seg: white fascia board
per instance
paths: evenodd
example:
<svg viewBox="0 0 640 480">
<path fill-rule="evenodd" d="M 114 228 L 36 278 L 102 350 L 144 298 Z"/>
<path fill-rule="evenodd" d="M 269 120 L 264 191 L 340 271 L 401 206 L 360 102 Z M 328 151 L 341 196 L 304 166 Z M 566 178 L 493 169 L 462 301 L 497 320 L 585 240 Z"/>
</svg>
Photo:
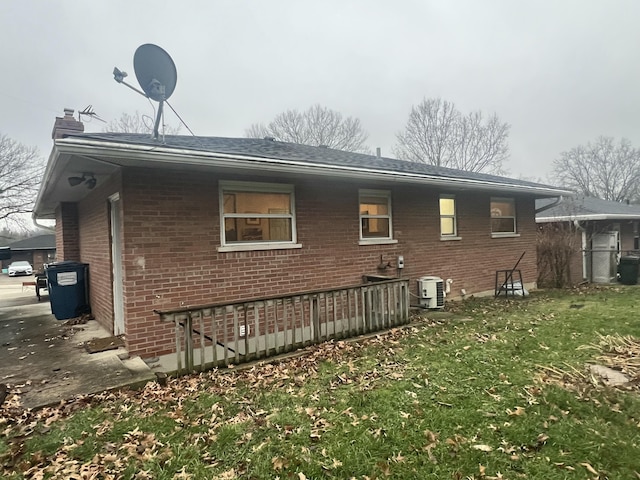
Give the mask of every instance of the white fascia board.
<svg viewBox="0 0 640 480">
<path fill-rule="evenodd" d="M 264 170 L 282 173 L 324 175 L 372 180 L 394 181 L 483 190 L 496 190 L 517 193 L 527 193 L 542 197 L 566 195 L 574 193 L 566 190 L 552 188 L 528 186 L 451 177 L 445 178 L 432 175 L 390 171 L 377 169 L 291 160 L 285 160 L 265 157 L 207 152 L 194 150 L 135 145 L 74 138 L 68 138 L 56 142 L 61 152 L 86 156 L 99 155 L 115 158 L 120 165 L 125 166 L 127 158 L 157 164 L 171 164 L 243 169 L 255 171 L 257 163 Z M 233 159 L 233 164 L 228 163 Z"/>
<path fill-rule="evenodd" d="M 542 223 L 561 222 L 578 220 L 576 221 L 590 221 L 613 220 L 640 220 L 640 213 L 638 214 L 596 214 L 574 215 L 557 216 L 547 217 L 536 217 L 536 223 Z"/>
<path fill-rule="evenodd" d="M 44 195 L 47 190 L 52 179 L 53 173 L 56 169 L 60 153 L 55 141 L 54 146 L 49 156 L 43 177 L 34 204 L 32 215 L 32 219 L 43 218 L 38 216 L 38 211 Z"/>
</svg>

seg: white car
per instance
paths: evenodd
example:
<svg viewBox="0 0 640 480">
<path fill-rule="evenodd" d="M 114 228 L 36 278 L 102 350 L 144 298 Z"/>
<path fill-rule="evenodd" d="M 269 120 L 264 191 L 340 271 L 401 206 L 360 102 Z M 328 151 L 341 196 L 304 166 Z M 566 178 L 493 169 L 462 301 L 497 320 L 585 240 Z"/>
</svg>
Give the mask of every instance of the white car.
<svg viewBox="0 0 640 480">
<path fill-rule="evenodd" d="M 33 275 L 33 269 L 31 265 L 28 261 L 15 261 L 10 264 L 8 268 L 8 276 L 27 275 Z"/>
</svg>

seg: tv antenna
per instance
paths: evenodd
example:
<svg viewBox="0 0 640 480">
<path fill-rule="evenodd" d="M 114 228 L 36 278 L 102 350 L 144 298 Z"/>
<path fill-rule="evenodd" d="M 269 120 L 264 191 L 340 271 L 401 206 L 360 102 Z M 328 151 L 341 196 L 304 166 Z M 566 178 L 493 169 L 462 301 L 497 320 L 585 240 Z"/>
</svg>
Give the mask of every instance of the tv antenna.
<svg viewBox="0 0 640 480">
<path fill-rule="evenodd" d="M 79 120 L 82 120 L 83 115 L 84 116 L 101 121 L 101 122 L 106 123 L 106 121 L 99 117 L 97 113 L 94 110 L 92 105 L 89 105 L 84 109 L 80 111 L 79 109 L 78 114 Z"/>
<path fill-rule="evenodd" d="M 134 56 L 134 68 L 137 79 L 142 91 L 123 80 L 129 75 L 115 66 L 113 71 L 114 79 L 140 94 L 159 103 L 152 136 L 157 140 L 160 121 L 163 114 L 163 106 L 172 94 L 175 88 L 177 80 L 177 71 L 174 63 L 169 54 L 159 46 L 152 44 L 144 44 L 136 49 Z"/>
</svg>

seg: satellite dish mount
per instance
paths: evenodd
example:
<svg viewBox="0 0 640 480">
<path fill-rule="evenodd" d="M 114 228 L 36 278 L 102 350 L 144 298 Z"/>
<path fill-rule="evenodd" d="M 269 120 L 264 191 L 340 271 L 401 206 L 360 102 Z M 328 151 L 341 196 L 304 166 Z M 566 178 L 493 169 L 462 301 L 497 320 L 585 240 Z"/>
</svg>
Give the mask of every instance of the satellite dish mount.
<svg viewBox="0 0 640 480">
<path fill-rule="evenodd" d="M 137 79 L 142 91 L 124 81 L 128 74 L 115 67 L 113 73 L 116 81 L 125 85 L 143 96 L 155 101 L 159 104 L 155 121 L 153 135 L 154 139 L 158 140 L 160 120 L 163 114 L 163 105 L 173 93 L 177 82 L 177 71 L 174 62 L 166 51 L 154 44 L 144 44 L 137 49 L 134 55 L 134 68 Z"/>
</svg>

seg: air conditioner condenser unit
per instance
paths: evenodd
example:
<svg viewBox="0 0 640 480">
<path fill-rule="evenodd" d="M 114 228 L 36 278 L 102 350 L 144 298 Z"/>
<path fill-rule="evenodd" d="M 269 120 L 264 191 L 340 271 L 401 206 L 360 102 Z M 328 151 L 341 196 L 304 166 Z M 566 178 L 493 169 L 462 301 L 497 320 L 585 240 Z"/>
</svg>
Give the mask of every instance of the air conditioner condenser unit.
<svg viewBox="0 0 640 480">
<path fill-rule="evenodd" d="M 433 309 L 443 308 L 445 295 L 444 286 L 444 282 L 442 278 L 433 276 L 425 276 L 418 279 L 418 293 L 420 305 L 426 308 Z"/>
</svg>

